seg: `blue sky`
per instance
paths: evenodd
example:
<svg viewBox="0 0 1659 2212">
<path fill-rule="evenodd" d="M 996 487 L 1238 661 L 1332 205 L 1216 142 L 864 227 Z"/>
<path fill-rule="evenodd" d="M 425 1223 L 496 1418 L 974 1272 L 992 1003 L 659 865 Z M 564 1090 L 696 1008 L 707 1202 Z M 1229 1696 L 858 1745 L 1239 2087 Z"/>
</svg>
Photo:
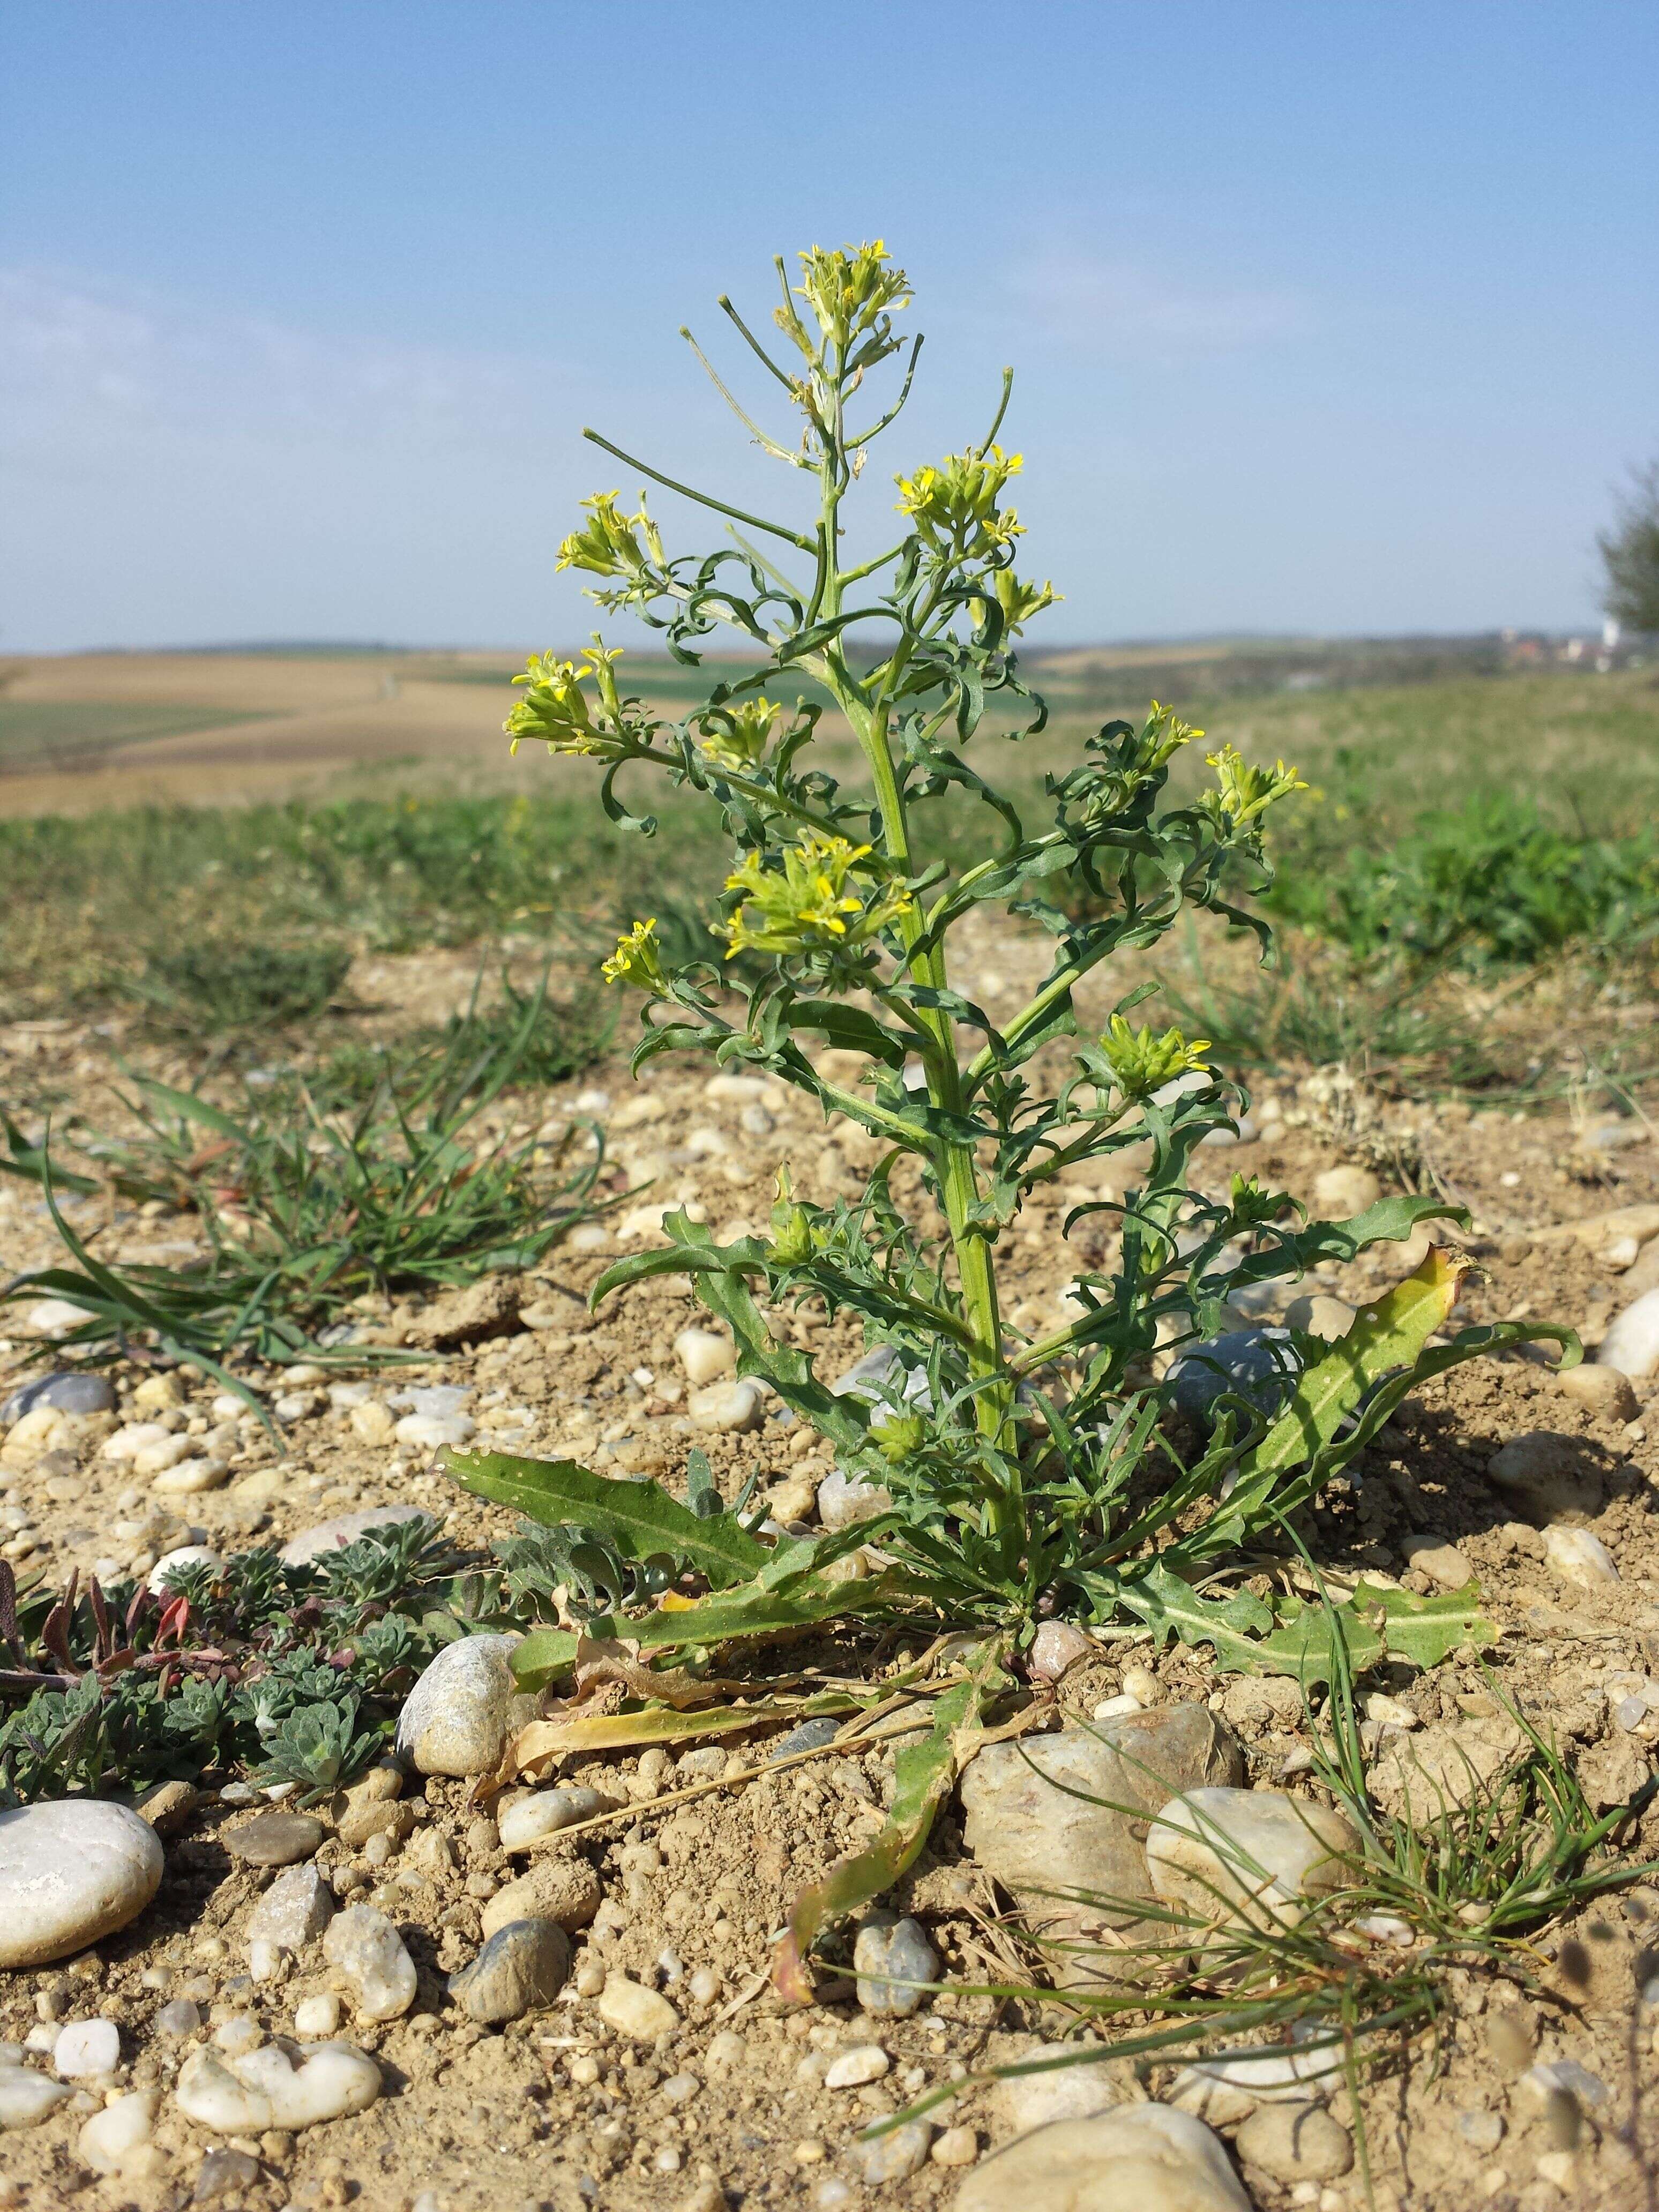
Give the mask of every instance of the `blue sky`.
<svg viewBox="0 0 1659 2212">
<path fill-rule="evenodd" d="M 0 32 L 0 651 L 303 636 L 539 645 L 581 635 L 583 605 L 552 554 L 583 492 L 633 483 L 578 436 L 587 422 L 678 473 L 786 508 L 806 481 L 752 452 L 675 334 L 684 319 L 760 400 L 712 304 L 721 289 L 766 312 L 772 252 L 882 234 L 912 275 L 927 342 L 917 397 L 867 489 L 884 508 L 890 471 L 980 435 L 1003 362 L 1019 373 L 1006 441 L 1023 449 L 1026 563 L 1066 593 L 1033 642 L 1244 630 L 1344 632 L 1583 624 L 1595 614 L 1594 532 L 1626 467 L 1659 449 L 1658 139 L 1652 120 L 1659 16 L 1634 4 L 1110 0 L 854 0 L 817 10 L 740 0 L 8 0 Z M 701 546 L 703 527 L 665 498 L 671 544 Z"/>
</svg>

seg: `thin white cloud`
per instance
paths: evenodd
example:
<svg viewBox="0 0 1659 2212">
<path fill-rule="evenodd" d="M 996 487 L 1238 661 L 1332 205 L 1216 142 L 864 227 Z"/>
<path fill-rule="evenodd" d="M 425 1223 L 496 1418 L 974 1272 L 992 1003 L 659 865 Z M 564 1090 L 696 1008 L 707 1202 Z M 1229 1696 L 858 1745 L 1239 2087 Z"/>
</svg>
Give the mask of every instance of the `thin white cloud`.
<svg viewBox="0 0 1659 2212">
<path fill-rule="evenodd" d="M 38 270 L 0 269 L 0 410 L 6 443 L 39 470 L 76 444 L 160 436 L 199 448 L 250 442 L 291 447 L 295 435 L 324 443 L 498 441 L 514 417 L 526 423 L 546 407 L 550 368 L 504 356 L 328 338 L 263 319 L 216 316 Z"/>
<path fill-rule="evenodd" d="M 1063 342 L 1133 343 L 1159 351 L 1219 353 L 1279 342 L 1305 333 L 1314 319 L 1309 301 L 1290 291 L 1194 283 L 1079 249 L 1060 246 L 1046 248 L 1008 273 L 1008 289 L 1040 327 Z"/>
</svg>

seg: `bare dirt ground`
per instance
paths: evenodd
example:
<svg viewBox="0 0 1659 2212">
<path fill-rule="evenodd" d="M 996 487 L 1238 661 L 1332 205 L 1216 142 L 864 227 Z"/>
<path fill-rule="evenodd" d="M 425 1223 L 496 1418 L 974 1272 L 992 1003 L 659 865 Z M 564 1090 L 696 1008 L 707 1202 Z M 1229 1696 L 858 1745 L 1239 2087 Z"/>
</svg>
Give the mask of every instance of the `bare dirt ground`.
<svg viewBox="0 0 1659 2212">
<path fill-rule="evenodd" d="M 670 1792 L 707 1770 L 612 1756 L 559 1778 L 591 1782 L 627 1808 L 617 1824 L 556 1851 L 587 1899 L 562 2000 L 495 2032 L 459 2021 L 442 1980 L 477 1949 L 481 1911 L 516 1865 L 463 1783 L 408 1781 L 405 1835 L 353 1848 L 331 1833 L 316 1856 L 341 1893 L 370 1897 L 397 1921 L 420 1972 L 415 2007 L 401 2020 L 344 2027 L 383 2067 L 385 2094 L 358 2118 L 245 2140 L 216 2205 L 637 2211 L 655 2207 L 949 2205 L 963 2176 L 933 2160 L 894 2182 L 866 2184 L 858 2130 L 936 2082 L 962 2084 L 933 2120 L 969 2160 L 1006 2142 L 1022 2116 L 1008 2089 L 975 2078 L 1061 2031 L 1058 2008 L 969 1992 L 1022 1955 L 1002 1898 L 967 1855 L 952 1812 L 892 1902 L 925 1922 L 952 1989 L 905 2021 L 864 2017 L 848 1999 L 792 2012 L 768 1988 L 769 1940 L 799 1885 L 879 1825 L 892 1756 L 879 1747 L 670 1803 Z M 1321 1553 L 1331 1573 L 1433 1587 L 1405 1548 L 1414 1535 L 1453 1546 L 1475 1571 L 1498 1641 L 1486 1658 L 1383 1676 L 1400 1731 L 1443 1729 L 1475 1747 L 1499 1724 L 1493 1684 L 1571 1751 L 1597 1802 L 1619 1803 L 1646 1779 L 1659 1736 L 1659 1411 L 1645 1382 L 1592 1401 L 1540 1358 L 1515 1354 L 1461 1369 L 1413 1397 L 1317 1515 Z M 642 1287 L 589 1315 L 586 1295 L 607 1260 L 653 1234 L 631 1191 L 697 1207 L 718 1231 L 765 1220 L 778 1164 L 819 1195 L 852 1186 L 858 1149 L 775 1085 L 747 1101 L 708 1095 L 705 1068 L 657 1060 L 635 1085 L 620 1061 L 551 1091 L 502 1100 L 501 1116 L 556 1131 L 582 1101 L 605 1121 L 623 1205 L 553 1255 L 523 1301 L 533 1326 L 393 1375 L 368 1373 L 377 1399 L 436 1382 L 464 1387 L 482 1441 L 679 1483 L 693 1443 L 708 1449 L 723 1491 L 752 1470 L 770 1490 L 829 1473 L 828 1447 L 777 1419 L 734 1436 L 695 1431 L 672 1340 L 699 1313 L 678 1278 Z M 1650 2204 L 1654 2167 L 1641 2119 L 1658 2075 L 1652 2014 L 1639 2008 L 1659 1891 L 1641 1882 L 1543 1942 L 1534 2002 L 1474 1971 L 1456 1976 L 1449 2019 L 1362 2093 L 1372 2203 L 1424 2212 Z M 1200 1179 L 1220 1183 L 1239 1166 L 1310 1200 L 1318 1175 L 1341 1164 L 1427 1177 L 1470 1207 L 1476 1265 L 1459 1319 L 1529 1316 L 1571 1323 L 1592 1348 L 1637 1286 L 1659 1281 L 1659 1243 L 1605 1216 L 1659 1203 L 1659 1152 L 1650 1140 L 1598 1150 L 1568 1116 L 1389 1108 L 1369 1130 L 1351 1095 L 1322 1078 L 1262 1086 L 1247 1146 L 1201 1152 Z M 22 1571 L 143 1571 L 177 1544 L 285 1540 L 329 1516 L 386 1504 L 423 1507 L 469 1547 L 509 1532 L 511 1516 L 457 1495 L 418 1449 L 371 1443 L 321 1389 L 276 1446 L 245 1424 L 226 1487 L 169 1504 L 93 1451 L 49 1474 L 0 1460 L 6 1553 Z M 67 1965 L 0 1977 L 0 2039 L 22 2044 L 40 2022 L 97 2013 L 121 2025 L 120 2087 L 168 2088 L 188 2048 L 240 2021 L 273 2038 L 294 2034 L 295 2005 L 330 1986 L 319 1958 L 276 1984 L 248 1979 L 245 1926 L 268 1876 L 237 1863 L 221 1838 L 241 1810 L 208 1792 L 169 1838 L 161 1893 L 136 1923 Z M 1206 1653 L 1110 1642 L 1061 1680 L 1057 1706 L 1086 1715 L 1142 1668 L 1142 1701 L 1207 1703 L 1237 1730 L 1255 1781 L 1277 1784 L 1305 1743 L 1305 1717 L 1213 1670 Z M 148 2177 L 94 2182 L 76 2158 L 76 2131 L 98 2094 L 89 2091 L 0 2150 L 3 2203 L 170 2208 L 191 2201 L 210 2143 L 163 2095 Z M 177 1079 L 189 1069 L 132 1035 L 51 1021 L 0 1030 L 0 1095 L 71 1101 L 96 1127 L 117 1118 L 109 1084 L 119 1055 Z M 353 989 L 414 1022 L 465 1002 L 475 963 L 459 954 L 362 963 Z M 1010 1299 L 1021 1326 L 1053 1308 L 1079 1265 L 1057 1207 L 1028 1213 L 1014 1241 Z M 198 1242 L 191 1219 L 112 1212 L 98 1198 L 76 1219 L 121 1256 L 180 1256 Z M 678 2025 L 650 2044 L 605 2026 L 592 1994 L 618 1971 L 667 1996 Z M 1368 2192 L 1359 2171 L 1310 2182 L 1244 2166 L 1255 2204 L 1358 2212 Z M 56 1244 L 36 1192 L 0 1185 L 0 1273 L 47 1261 Z M 1039 948 L 988 933 L 963 962 L 964 985 L 993 1007 L 1025 986 Z M 1522 1501 L 1489 1471 L 1502 1446 L 1535 1431 L 1556 1439 L 1551 1499 Z M 1574 2061 L 1602 2087 L 1574 2131 L 1520 2079 L 1534 2061 Z M 1583 1586 L 1551 1563 L 1548 1523 L 1598 1535 L 1619 1577 Z M 1358 1306 L 1406 1269 L 1388 1249 L 1304 1285 Z M 864 1348 L 850 1326 L 793 1325 L 831 1375 Z M 887 2055 L 879 2079 L 832 2090 L 823 2078 L 836 2053 L 873 2044 Z M 1163 2094 L 1170 2068 L 1109 2069 L 1121 2098 Z M 186 1429 L 207 1429 L 213 1388 L 185 1374 L 177 1412 Z M 0 1384 L 40 1364 L 26 1328 L 9 1322 Z M 157 2016 L 180 1996 L 200 2005 L 201 2029 L 170 2038 Z M 421 1319 L 411 1305 L 375 1317 L 379 1340 L 398 1343 Z M 1624 1838 L 1634 1864 L 1656 1854 L 1653 1816 Z M 125 1408 L 143 1371 L 115 1370 Z"/>
</svg>

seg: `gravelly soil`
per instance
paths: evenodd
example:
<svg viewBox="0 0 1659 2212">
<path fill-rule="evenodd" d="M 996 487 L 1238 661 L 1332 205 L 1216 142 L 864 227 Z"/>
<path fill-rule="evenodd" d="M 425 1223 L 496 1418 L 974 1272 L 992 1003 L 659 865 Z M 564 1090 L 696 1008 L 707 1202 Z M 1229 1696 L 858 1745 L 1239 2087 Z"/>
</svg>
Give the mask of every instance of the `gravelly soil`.
<svg viewBox="0 0 1659 2212">
<path fill-rule="evenodd" d="M 766 1988 L 767 1943 L 796 1887 L 878 1827 L 892 1757 L 876 1749 L 653 1811 L 665 1788 L 619 1759 L 578 1772 L 630 1806 L 615 1827 L 562 1847 L 595 1868 L 604 1898 L 562 2003 L 496 2033 L 459 2023 L 441 1979 L 476 1950 L 480 1905 L 509 1869 L 463 1784 L 428 1783 L 412 1838 L 380 1863 L 330 1838 L 321 1863 L 352 1863 L 403 1929 L 422 1978 L 414 2012 L 383 2028 L 344 2027 L 386 2069 L 387 2094 L 360 2118 L 242 2144 L 260 2171 L 215 2203 L 404 2207 L 429 2189 L 440 2208 L 804 2204 L 950 2203 L 961 2175 L 933 2163 L 903 2181 L 866 2191 L 851 2142 L 861 2124 L 922 2087 L 1021 2054 L 1060 2015 L 980 1994 L 945 1995 L 908 2021 L 863 2020 L 846 2002 L 788 2014 Z M 1427 1588 L 1401 1548 L 1415 1534 L 1453 1542 L 1475 1568 L 1499 1640 L 1491 1663 L 1505 1694 L 1553 1731 L 1611 1803 L 1648 1773 L 1659 1713 L 1621 1731 L 1611 1709 L 1659 1668 L 1659 1552 L 1653 1513 L 1659 1408 L 1597 1413 L 1538 1358 L 1520 1353 L 1457 1370 L 1412 1400 L 1316 1516 L 1323 1562 Z M 1653 2018 L 1634 2004 L 1659 1895 L 1640 1884 L 1542 1945 L 1546 2003 L 1522 2005 L 1465 1976 L 1449 2028 L 1364 2094 L 1376 2201 L 1431 2208 L 1649 2202 L 1636 2128 L 1655 2075 Z M 1356 1160 L 1434 1179 L 1474 1214 L 1467 1318 L 1528 1316 L 1570 1322 L 1593 1345 L 1630 1294 L 1630 1255 L 1612 1236 L 1539 1243 L 1535 1231 L 1659 1198 L 1659 1152 L 1647 1143 L 1593 1152 L 1567 1119 L 1402 1110 L 1380 1132 L 1350 1094 L 1318 1080 L 1266 1086 L 1253 1144 L 1200 1155 L 1218 1185 L 1239 1164 L 1307 1198 L 1322 1170 Z M 539 1325 L 374 1382 L 382 1395 L 430 1380 L 468 1385 L 479 1425 L 526 1451 L 678 1480 L 693 1441 L 708 1449 L 722 1486 L 753 1470 L 768 1484 L 828 1471 L 828 1452 L 779 1419 L 736 1437 L 694 1434 L 672 1340 L 696 1312 L 678 1282 L 647 1285 L 591 1316 L 585 1295 L 619 1242 L 628 1204 L 543 1268 L 527 1303 Z M 51 1571 L 144 1565 L 176 1542 L 283 1540 L 327 1516 L 387 1502 L 426 1506 L 468 1546 L 507 1533 L 512 1516 L 454 1494 L 416 1449 L 368 1446 L 325 1402 L 275 1447 L 246 1430 L 226 1487 L 167 1504 L 91 1451 L 73 1469 L 0 1465 L 9 1556 Z M 295 2002 L 326 1986 L 319 1966 L 277 1985 L 246 1983 L 240 1929 L 264 1878 L 230 1859 L 217 1832 L 237 1813 L 208 1798 L 172 1841 L 161 1896 L 133 1927 L 69 1966 L 0 1977 L 0 2039 L 21 2040 L 39 2017 L 100 2012 L 121 2022 L 129 2083 L 167 2085 L 181 2054 L 152 2024 L 170 1996 L 198 1995 L 208 2027 L 237 2012 L 289 2033 Z M 656 1062 L 637 1088 L 619 1064 L 508 1109 L 556 1124 L 584 1087 L 609 1091 L 610 1150 L 629 1185 L 702 1206 L 713 1226 L 764 1221 L 778 1162 L 817 1195 L 854 1186 L 859 1139 L 829 1141 L 815 1114 L 780 1088 L 749 1103 L 708 1097 L 705 1071 Z M 75 2159 L 76 2111 L 5 2139 L 0 2166 L 28 2205 L 186 2202 L 209 2141 L 163 2102 L 153 2175 L 92 2183 Z M 1255 1780 L 1275 1781 L 1300 1728 L 1200 1655 L 1117 1643 L 1064 1678 L 1059 1702 L 1083 1713 L 1120 1688 L 1126 1664 L 1150 1668 L 1162 1698 L 1215 1703 L 1243 1738 Z M 952 1979 L 998 1979 L 1016 1951 L 949 1818 L 896 1901 L 926 1921 Z M 84 1026 L 30 1024 L 0 1032 L 0 1095 L 32 1109 L 65 1101 L 108 1127 L 112 1055 L 148 1048 Z M 1590 1590 L 1562 1580 L 1546 1559 L 1540 1523 L 1486 1472 L 1501 1444 L 1536 1430 L 1556 1434 L 1577 1499 L 1555 1515 L 1601 1537 L 1620 1578 Z M 1495 2009 L 1520 2021 L 1539 2057 L 1577 2059 L 1610 2089 L 1565 2164 L 1559 2119 L 1512 2093 L 1517 2045 L 1487 2032 Z M 595 1962 L 665 1988 L 682 2026 L 658 2049 L 629 2045 L 574 1990 Z M 1378 1678 L 1424 1724 L 1478 1725 L 1490 1686 L 1480 1668 L 1456 1658 L 1434 1673 Z M 1016 1241 L 1010 1305 L 1051 1308 L 1078 1265 L 1054 1209 L 1028 1218 Z M 471 964 L 435 957 L 377 963 L 374 994 L 424 1020 L 465 995 Z M 0 1188 L 0 1272 L 42 1263 L 54 1246 L 34 1192 Z M 194 1243 L 191 1220 L 100 1215 L 101 1199 L 83 1209 L 112 1251 L 161 1255 Z M 868 2040 L 889 2051 L 891 2070 L 861 2090 L 824 2090 L 824 2055 Z M 1010 2132 L 997 2092 L 971 2083 L 936 2121 L 972 2127 L 981 2153 Z M 1359 1305 L 1402 1271 L 1397 1250 L 1306 1285 Z M 1302 2197 L 1255 2168 L 1244 2177 L 1260 2205 L 1364 2203 L 1358 2172 Z M 864 1349 L 853 1328 L 803 1318 L 794 1328 L 832 1374 Z M 986 943 L 977 995 L 1013 992 L 1035 951 Z M 37 1358 L 25 1328 L 13 1325 L 0 1381 Z M 383 1341 L 419 1327 L 413 1305 L 373 1317 Z M 206 1425 L 211 1389 L 186 1377 L 183 1417 Z M 1626 1840 L 1635 1862 L 1659 1848 L 1651 1818 Z M 1158 2094 L 1168 2075 L 1124 2073 L 1125 2094 Z M 1459 2124 L 1472 2112 L 1498 2116 L 1498 2131 Z"/>
</svg>

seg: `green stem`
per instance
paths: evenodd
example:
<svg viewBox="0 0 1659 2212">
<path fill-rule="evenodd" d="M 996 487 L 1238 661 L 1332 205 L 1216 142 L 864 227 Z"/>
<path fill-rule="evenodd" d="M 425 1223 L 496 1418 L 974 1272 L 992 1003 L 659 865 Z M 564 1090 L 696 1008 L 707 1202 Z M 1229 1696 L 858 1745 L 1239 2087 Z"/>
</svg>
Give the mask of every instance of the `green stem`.
<svg viewBox="0 0 1659 2212">
<path fill-rule="evenodd" d="M 1006 1438 L 1012 1423 L 1012 1389 L 1001 1354 L 998 1294 L 988 1241 L 972 1221 L 981 1193 L 971 1146 L 940 1137 L 931 1149 L 957 1263 L 973 1377 L 991 1382 L 975 1399 L 980 1432 L 994 1442 Z M 891 696 L 902 672 L 906 651 L 902 643 L 890 659 L 872 696 L 856 679 L 836 644 L 813 657 L 816 672 L 832 692 L 860 743 L 870 770 L 883 828 L 885 856 L 901 876 L 915 872 L 909 828 L 888 732 Z M 845 368 L 838 354 L 827 380 L 837 397 L 834 419 L 827 427 L 821 468 L 823 541 L 829 557 L 820 618 L 830 619 L 840 613 L 845 578 L 835 564 L 840 501 L 850 476 L 842 443 L 841 402 Z M 941 1008 L 920 1010 L 935 1047 L 926 1057 L 930 1097 L 937 1109 L 959 1118 L 963 1103 L 952 1020 Z M 915 979 L 942 993 L 949 987 L 942 945 L 921 947 L 927 929 L 923 912 L 913 903 L 898 922 Z M 1018 1512 L 1018 1499 L 1006 1492 L 995 1517 L 1005 1528 Z"/>
</svg>

